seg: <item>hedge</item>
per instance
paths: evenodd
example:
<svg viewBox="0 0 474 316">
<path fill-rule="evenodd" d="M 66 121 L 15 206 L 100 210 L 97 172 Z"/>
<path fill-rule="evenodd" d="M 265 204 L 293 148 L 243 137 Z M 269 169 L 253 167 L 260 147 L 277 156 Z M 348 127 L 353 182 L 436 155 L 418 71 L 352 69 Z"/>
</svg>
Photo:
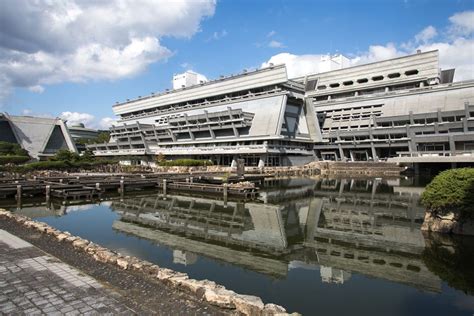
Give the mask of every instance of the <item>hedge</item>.
<svg viewBox="0 0 474 316">
<path fill-rule="evenodd" d="M 177 160 L 172 160 L 162 161 L 158 162 L 159 166 L 209 166 L 213 165 L 212 161 L 208 160 L 187 159 L 175 159 Z"/>
<path fill-rule="evenodd" d="M 458 168 L 444 171 L 437 175 L 428 185 L 422 195 L 422 203 L 428 210 L 444 214 L 451 212 L 461 213 L 461 215 L 474 215 L 474 168 Z"/>
<path fill-rule="evenodd" d="M 11 164 L 19 164 L 27 162 L 31 158 L 28 156 L 21 156 L 13 155 L 10 155 L 6 156 L 0 156 L 0 165 Z"/>
</svg>

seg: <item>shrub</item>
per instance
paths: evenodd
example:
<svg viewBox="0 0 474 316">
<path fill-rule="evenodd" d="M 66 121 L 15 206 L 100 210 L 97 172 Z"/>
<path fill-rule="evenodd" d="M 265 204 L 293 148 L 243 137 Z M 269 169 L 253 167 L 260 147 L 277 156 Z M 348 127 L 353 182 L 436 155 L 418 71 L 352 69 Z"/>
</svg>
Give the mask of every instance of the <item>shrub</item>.
<svg viewBox="0 0 474 316">
<path fill-rule="evenodd" d="M 9 155 L 7 156 L 0 156 L 0 165 L 10 164 L 19 164 L 27 162 L 30 158 L 29 156 L 25 156 L 21 155 L 19 156 Z"/>
<path fill-rule="evenodd" d="M 159 162 L 157 163 L 161 166 L 209 166 L 213 165 L 212 161 L 208 160 L 187 159 L 178 159 L 174 160 L 167 160 Z"/>
<path fill-rule="evenodd" d="M 443 171 L 432 180 L 428 185 L 422 195 L 422 202 L 425 207 L 431 211 L 437 212 L 443 214 L 450 212 L 460 213 L 461 216 L 468 215 L 474 215 L 474 168 L 461 168 Z"/>
</svg>

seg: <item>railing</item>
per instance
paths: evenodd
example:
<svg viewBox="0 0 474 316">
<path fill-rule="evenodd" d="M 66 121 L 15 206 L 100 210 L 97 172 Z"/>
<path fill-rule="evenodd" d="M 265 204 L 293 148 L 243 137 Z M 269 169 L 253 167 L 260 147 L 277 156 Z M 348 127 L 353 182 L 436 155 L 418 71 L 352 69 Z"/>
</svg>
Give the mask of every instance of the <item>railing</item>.
<svg viewBox="0 0 474 316">
<path fill-rule="evenodd" d="M 438 157 L 459 156 L 474 156 L 474 150 L 472 151 L 457 151 L 453 152 L 447 151 L 428 151 L 406 152 L 396 152 L 399 158 L 400 157 Z"/>
</svg>

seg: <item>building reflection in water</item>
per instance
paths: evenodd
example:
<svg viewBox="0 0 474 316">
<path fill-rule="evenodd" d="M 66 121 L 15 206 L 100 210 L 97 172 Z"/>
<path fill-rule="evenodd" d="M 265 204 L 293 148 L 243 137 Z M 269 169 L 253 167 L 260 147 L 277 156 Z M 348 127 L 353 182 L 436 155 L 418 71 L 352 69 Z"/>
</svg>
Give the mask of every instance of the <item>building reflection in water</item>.
<svg viewBox="0 0 474 316">
<path fill-rule="evenodd" d="M 188 265 L 196 262 L 199 255 L 227 262 L 276 277 L 284 278 L 290 269 L 311 269 L 319 272 L 323 282 L 342 284 L 350 282 L 351 274 L 357 273 L 373 277 L 386 279 L 434 292 L 441 291 L 441 280 L 424 265 L 422 254 L 425 248 L 425 240 L 420 230 L 424 212 L 418 201 L 423 189 L 401 185 L 399 180 L 390 181 L 378 179 L 366 180 L 289 179 L 274 181 L 273 185 L 262 192 L 262 202 L 223 202 L 211 199 L 186 196 L 169 196 L 165 200 L 161 195 L 136 197 L 113 202 L 111 207 L 120 215 L 120 220 L 114 222 L 113 229 L 151 240 L 174 249 L 174 262 Z"/>
</svg>

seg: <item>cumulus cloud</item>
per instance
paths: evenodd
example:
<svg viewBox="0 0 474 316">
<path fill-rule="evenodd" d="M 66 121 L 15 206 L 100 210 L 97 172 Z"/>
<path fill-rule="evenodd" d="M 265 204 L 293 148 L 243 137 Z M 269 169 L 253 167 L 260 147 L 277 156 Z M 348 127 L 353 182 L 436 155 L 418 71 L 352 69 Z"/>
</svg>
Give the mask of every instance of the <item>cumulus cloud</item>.
<svg viewBox="0 0 474 316">
<path fill-rule="evenodd" d="M 364 64 L 397 57 L 414 53 L 418 50 L 424 51 L 439 50 L 440 64 L 441 69 L 456 68 L 455 76 L 455 80 L 463 80 L 474 79 L 474 11 L 467 11 L 455 14 L 449 18 L 449 23 L 443 31 L 439 32 L 432 26 L 426 27 L 406 42 L 399 45 L 392 43 L 388 43 L 384 45 L 373 45 L 369 46 L 368 50 L 351 56 L 350 65 Z M 262 63 L 262 67 L 267 67 L 270 63 L 277 64 L 286 64 L 289 78 L 293 78 L 313 73 L 317 73 L 322 71 L 319 64 L 321 60 L 321 55 L 317 54 L 309 55 L 295 55 L 288 53 L 283 53 L 272 56 L 267 62 Z"/>
<path fill-rule="evenodd" d="M 61 118 L 66 121 L 67 121 L 68 125 L 73 126 L 71 125 L 84 124 L 85 126 L 89 126 L 94 122 L 95 118 L 93 115 L 87 113 L 73 112 L 65 111 L 67 112 L 63 112 L 58 116 Z"/>
<path fill-rule="evenodd" d="M 466 11 L 459 13 L 455 14 L 448 19 L 451 23 L 449 30 L 452 34 L 460 36 L 467 36 L 471 35 L 474 31 L 474 11 Z"/>
<path fill-rule="evenodd" d="M 35 92 L 42 92 L 45 85 L 63 82 L 82 82 L 90 80 L 111 80 L 133 76 L 147 68 L 150 64 L 172 56 L 172 51 L 161 44 L 160 39 L 164 36 L 187 38 L 198 32 L 203 18 L 214 15 L 216 0 L 200 0 L 178 1 L 156 0 L 114 0 L 94 2 L 89 1 L 67 0 L 61 2 L 28 0 L 5 1 L 0 12 L 1 27 L 0 32 L 0 97 L 8 95 L 13 87 L 23 87 Z"/>
<path fill-rule="evenodd" d="M 432 39 L 437 35 L 437 31 L 436 28 L 430 25 L 421 31 L 416 35 L 415 36 L 415 41 L 418 43 L 425 43 Z"/>
<path fill-rule="evenodd" d="M 268 61 L 263 63 L 261 67 L 267 67 L 271 64 L 277 65 L 280 64 L 286 64 L 288 78 L 293 78 L 303 76 L 307 74 L 320 72 L 319 65 L 322 55 L 310 55 L 312 54 L 304 55 L 296 55 L 288 53 L 281 53 L 271 57 Z"/>
</svg>

